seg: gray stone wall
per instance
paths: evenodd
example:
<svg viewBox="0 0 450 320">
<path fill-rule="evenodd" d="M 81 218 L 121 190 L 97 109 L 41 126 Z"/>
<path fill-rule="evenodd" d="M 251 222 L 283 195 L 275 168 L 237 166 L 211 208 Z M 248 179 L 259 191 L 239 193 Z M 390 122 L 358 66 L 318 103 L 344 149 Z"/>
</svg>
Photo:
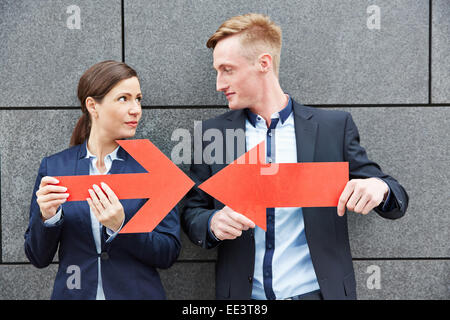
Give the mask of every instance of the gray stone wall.
<svg viewBox="0 0 450 320">
<path fill-rule="evenodd" d="M 193 129 L 194 121 L 206 119 L 226 111 L 226 99 L 215 91 L 215 73 L 212 67 L 212 55 L 204 43 L 223 21 L 231 16 L 251 12 L 266 13 L 283 28 L 283 45 L 280 74 L 281 87 L 299 102 L 319 108 L 332 108 L 351 112 L 360 132 L 361 144 L 384 171 L 398 179 L 410 194 L 409 210 L 401 220 L 386 221 L 373 212 L 366 216 L 349 213 L 349 230 L 357 282 L 358 298 L 363 299 L 450 299 L 449 199 L 450 173 L 450 1 L 446 0 L 353 0 L 333 1 L 303 0 L 258 1 L 228 0 L 174 0 L 170 1 L 118 0 L 38 0 L 2 0 L 0 4 L 0 158 L 1 169 L 0 258 L 0 299 L 49 299 L 58 262 L 44 269 L 36 269 L 25 258 L 22 239 L 28 222 L 29 203 L 40 160 L 67 147 L 75 122 L 81 114 L 76 96 L 76 87 L 81 74 L 94 63 L 108 59 L 125 61 L 139 72 L 144 99 L 144 114 L 136 138 L 148 138 L 169 157 L 177 141 L 171 141 L 172 132 L 177 128 Z M 213 299 L 216 250 L 206 251 L 195 246 L 182 234 L 182 252 L 174 267 L 160 271 L 169 299 Z M 379 7 L 379 28 L 372 29 L 374 14 L 368 7 L 372 5 Z M 72 5 L 79 7 L 80 29 L 74 23 Z M 372 281 L 378 273 L 380 282 Z"/>
</svg>

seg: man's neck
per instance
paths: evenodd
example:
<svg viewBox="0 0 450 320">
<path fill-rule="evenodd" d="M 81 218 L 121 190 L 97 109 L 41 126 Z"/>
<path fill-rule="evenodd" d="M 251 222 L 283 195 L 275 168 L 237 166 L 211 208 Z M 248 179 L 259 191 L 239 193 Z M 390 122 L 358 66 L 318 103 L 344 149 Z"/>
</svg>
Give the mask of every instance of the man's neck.
<svg viewBox="0 0 450 320">
<path fill-rule="evenodd" d="M 271 115 L 282 110 L 288 104 L 289 100 L 289 95 L 285 94 L 278 84 L 270 88 L 263 88 L 263 95 L 260 102 L 249 108 L 252 112 L 259 115 L 264 118 L 268 127 L 270 126 L 271 120 Z"/>
</svg>

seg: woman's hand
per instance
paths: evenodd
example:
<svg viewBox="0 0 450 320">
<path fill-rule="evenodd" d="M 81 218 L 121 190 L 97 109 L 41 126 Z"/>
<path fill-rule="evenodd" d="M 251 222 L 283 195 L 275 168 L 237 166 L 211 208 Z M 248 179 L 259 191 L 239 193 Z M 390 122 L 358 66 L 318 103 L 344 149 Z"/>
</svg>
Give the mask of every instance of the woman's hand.
<svg viewBox="0 0 450 320">
<path fill-rule="evenodd" d="M 56 186 L 59 182 L 56 178 L 48 176 L 44 176 L 41 180 L 39 188 L 36 194 L 37 198 L 37 202 L 40 208 L 42 218 L 44 221 L 49 219 L 57 213 L 57 209 L 65 202 L 69 196 L 69 194 L 64 192 L 66 192 L 68 188 L 61 186 Z"/>
<path fill-rule="evenodd" d="M 88 190 L 91 197 L 86 199 L 91 209 L 99 222 L 104 226 L 115 232 L 117 232 L 122 225 L 125 218 L 124 208 L 115 194 L 110 188 L 109 186 L 102 182 L 101 185 L 102 189 L 94 184 L 92 189 Z"/>
</svg>

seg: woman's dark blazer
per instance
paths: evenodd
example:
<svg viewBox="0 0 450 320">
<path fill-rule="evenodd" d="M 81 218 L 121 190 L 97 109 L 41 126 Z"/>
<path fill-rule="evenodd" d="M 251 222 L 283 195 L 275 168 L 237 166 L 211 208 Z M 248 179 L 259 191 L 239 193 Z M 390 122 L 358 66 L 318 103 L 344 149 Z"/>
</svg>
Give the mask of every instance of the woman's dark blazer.
<svg viewBox="0 0 450 320">
<path fill-rule="evenodd" d="M 29 225 L 25 234 L 25 253 L 32 264 L 39 268 L 47 267 L 53 260 L 55 254 L 58 250 L 59 266 L 52 294 L 52 299 L 96 299 L 98 279 L 98 257 L 101 256 L 101 271 L 103 288 L 106 299 L 166 299 L 165 294 L 157 268 L 169 268 L 178 257 L 181 245 L 180 238 L 179 216 L 175 206 L 151 233 L 118 234 L 112 241 L 105 243 L 109 237 L 103 226 L 101 234 L 101 254 L 97 253 L 91 226 L 90 210 L 87 201 L 66 202 L 62 206 L 63 218 L 53 226 L 46 226 L 42 220 L 39 207 L 36 200 L 36 194 L 43 176 L 89 175 L 89 160 L 86 156 L 86 142 L 43 159 L 40 166 L 33 193 L 30 210 Z M 143 173 L 147 171 L 120 146 L 117 155 L 124 161 L 114 160 L 110 172 L 112 174 L 127 173 Z M 125 224 L 140 209 L 147 199 L 120 200 L 125 210 Z M 79 269 L 79 285 L 74 284 L 76 273 Z"/>
</svg>

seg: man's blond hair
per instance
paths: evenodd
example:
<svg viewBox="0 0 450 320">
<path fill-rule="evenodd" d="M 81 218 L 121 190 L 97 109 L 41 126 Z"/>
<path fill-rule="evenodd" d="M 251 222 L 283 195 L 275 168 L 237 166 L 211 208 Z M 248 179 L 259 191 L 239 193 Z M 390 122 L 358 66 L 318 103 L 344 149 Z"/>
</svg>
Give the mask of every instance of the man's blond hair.
<svg viewBox="0 0 450 320">
<path fill-rule="evenodd" d="M 278 77 L 282 41 L 282 33 L 281 28 L 272 21 L 267 15 L 252 13 L 242 15 L 233 17 L 224 22 L 218 29 L 209 39 L 206 44 L 207 47 L 214 49 L 218 42 L 223 39 L 233 35 L 239 34 L 241 43 L 242 46 L 249 55 L 248 58 L 253 60 L 258 55 L 262 53 L 267 52 L 271 54 L 273 62 L 273 70 Z"/>
</svg>

